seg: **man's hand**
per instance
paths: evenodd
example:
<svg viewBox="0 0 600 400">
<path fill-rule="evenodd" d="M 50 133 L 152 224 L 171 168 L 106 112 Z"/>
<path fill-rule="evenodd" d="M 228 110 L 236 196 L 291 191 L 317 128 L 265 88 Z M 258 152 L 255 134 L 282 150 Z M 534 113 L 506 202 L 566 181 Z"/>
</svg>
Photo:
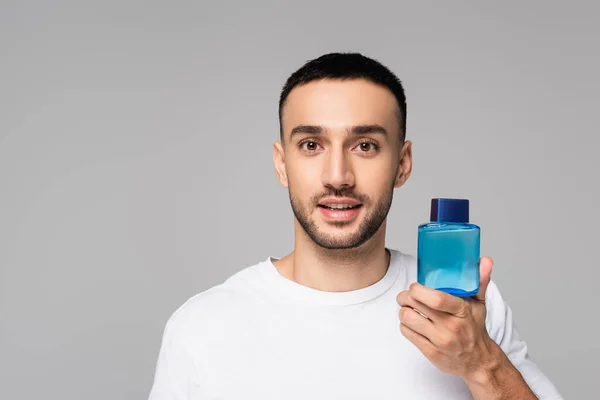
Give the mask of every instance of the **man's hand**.
<svg viewBox="0 0 600 400">
<path fill-rule="evenodd" d="M 475 399 L 483 398 L 490 399 L 536 398 L 518 371 L 510 362 L 502 350 L 489 336 L 485 325 L 486 315 L 485 294 L 490 281 L 493 262 L 490 257 L 482 257 L 479 264 L 480 272 L 480 285 L 478 294 L 470 298 L 460 298 L 441 291 L 432 289 L 414 282 L 408 290 L 402 291 L 397 297 L 397 301 L 401 308 L 399 313 L 401 333 L 410 341 L 440 370 L 464 378 Z"/>
<path fill-rule="evenodd" d="M 481 367 L 490 361 L 492 353 L 492 341 L 487 332 L 485 325 L 486 312 L 485 299 L 486 290 L 490 280 L 493 262 L 488 256 L 480 259 L 480 285 L 478 294 L 471 298 L 460 298 L 441 291 L 432 289 L 415 282 L 411 285 L 409 289 L 400 293 L 397 297 L 397 301 L 401 307 L 399 317 L 401 322 L 400 329 L 403 335 L 420 349 L 423 354 L 438 368 L 443 371 L 467 379 L 478 372 Z"/>
</svg>

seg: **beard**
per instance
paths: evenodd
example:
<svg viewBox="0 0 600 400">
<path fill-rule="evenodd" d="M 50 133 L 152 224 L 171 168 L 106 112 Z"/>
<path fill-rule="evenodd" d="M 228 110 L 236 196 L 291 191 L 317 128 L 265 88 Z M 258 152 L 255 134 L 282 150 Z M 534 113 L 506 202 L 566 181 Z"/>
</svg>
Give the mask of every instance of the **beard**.
<svg viewBox="0 0 600 400">
<path fill-rule="evenodd" d="M 291 206 L 294 214 L 297 220 L 310 239 L 316 244 L 321 247 L 328 250 L 334 250 L 353 249 L 361 246 L 374 236 L 385 220 L 389 212 L 392 203 L 394 186 L 393 181 L 384 194 L 374 205 L 371 199 L 367 196 L 351 192 L 351 189 L 331 189 L 324 193 L 314 196 L 305 208 L 298 199 L 293 195 L 291 185 L 289 188 L 289 194 Z M 319 200 L 329 196 L 350 198 L 359 201 L 367 212 L 359 226 L 354 232 L 334 234 L 322 232 L 318 227 L 311 215 L 314 210 L 318 207 Z M 336 221 L 338 222 L 328 222 L 329 225 L 341 228 L 355 222 Z"/>
</svg>

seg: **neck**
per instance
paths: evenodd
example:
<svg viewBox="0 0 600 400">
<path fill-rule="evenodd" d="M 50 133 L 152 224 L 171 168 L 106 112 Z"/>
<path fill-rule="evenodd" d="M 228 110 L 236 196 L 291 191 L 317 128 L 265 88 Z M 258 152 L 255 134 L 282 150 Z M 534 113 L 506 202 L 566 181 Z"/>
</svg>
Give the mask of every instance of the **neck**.
<svg viewBox="0 0 600 400">
<path fill-rule="evenodd" d="M 385 247 L 385 221 L 377 233 L 368 241 L 359 247 L 353 249 L 331 250 L 322 248 L 309 239 L 302 229 L 296 229 L 295 242 L 294 252 L 276 262 L 276 266 L 282 275 L 304 286 L 327 292 L 343 292 L 355 290 L 367 287 L 381 280 L 388 270 L 390 256 Z"/>
</svg>

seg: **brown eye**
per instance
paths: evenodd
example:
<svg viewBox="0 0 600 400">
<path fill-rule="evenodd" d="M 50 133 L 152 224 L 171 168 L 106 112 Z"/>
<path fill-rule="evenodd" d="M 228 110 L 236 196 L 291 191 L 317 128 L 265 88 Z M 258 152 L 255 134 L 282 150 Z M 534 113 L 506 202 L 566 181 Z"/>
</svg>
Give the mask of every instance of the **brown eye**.
<svg viewBox="0 0 600 400">
<path fill-rule="evenodd" d="M 361 143 L 360 146 L 361 150 L 367 152 L 371 149 L 372 145 L 371 143 Z"/>
<path fill-rule="evenodd" d="M 354 149 L 360 153 L 364 155 L 374 155 L 379 152 L 380 148 L 380 146 L 376 143 L 369 140 L 370 141 L 364 141 L 358 144 Z"/>
<path fill-rule="evenodd" d="M 318 150 L 319 146 L 317 142 L 308 140 L 307 141 L 301 142 L 299 145 L 301 149 L 309 152 L 313 152 Z"/>
</svg>

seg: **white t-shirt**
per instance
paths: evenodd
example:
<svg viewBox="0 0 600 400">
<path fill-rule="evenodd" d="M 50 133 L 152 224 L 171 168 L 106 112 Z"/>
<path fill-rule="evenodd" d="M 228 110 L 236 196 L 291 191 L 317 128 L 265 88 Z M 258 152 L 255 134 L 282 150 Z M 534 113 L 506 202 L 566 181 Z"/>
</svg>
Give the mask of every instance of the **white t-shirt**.
<svg viewBox="0 0 600 400">
<path fill-rule="evenodd" d="M 230 400 L 234 399 L 279 400 L 326 400 L 473 399 L 463 379 L 439 371 L 400 333 L 396 295 L 416 280 L 416 258 L 391 249 L 390 266 L 382 279 L 368 287 L 348 292 L 323 292 L 301 285 L 282 276 L 272 263 L 272 257 L 240 271 L 222 283 L 192 297 L 173 314 L 166 325 L 149 400 Z M 490 335 L 502 348 L 540 399 L 562 399 L 554 386 L 528 357 L 526 344 L 519 337 L 514 327 L 510 307 L 503 301 L 496 285 L 492 281 L 487 290 L 487 312 L 486 326 Z"/>
</svg>

